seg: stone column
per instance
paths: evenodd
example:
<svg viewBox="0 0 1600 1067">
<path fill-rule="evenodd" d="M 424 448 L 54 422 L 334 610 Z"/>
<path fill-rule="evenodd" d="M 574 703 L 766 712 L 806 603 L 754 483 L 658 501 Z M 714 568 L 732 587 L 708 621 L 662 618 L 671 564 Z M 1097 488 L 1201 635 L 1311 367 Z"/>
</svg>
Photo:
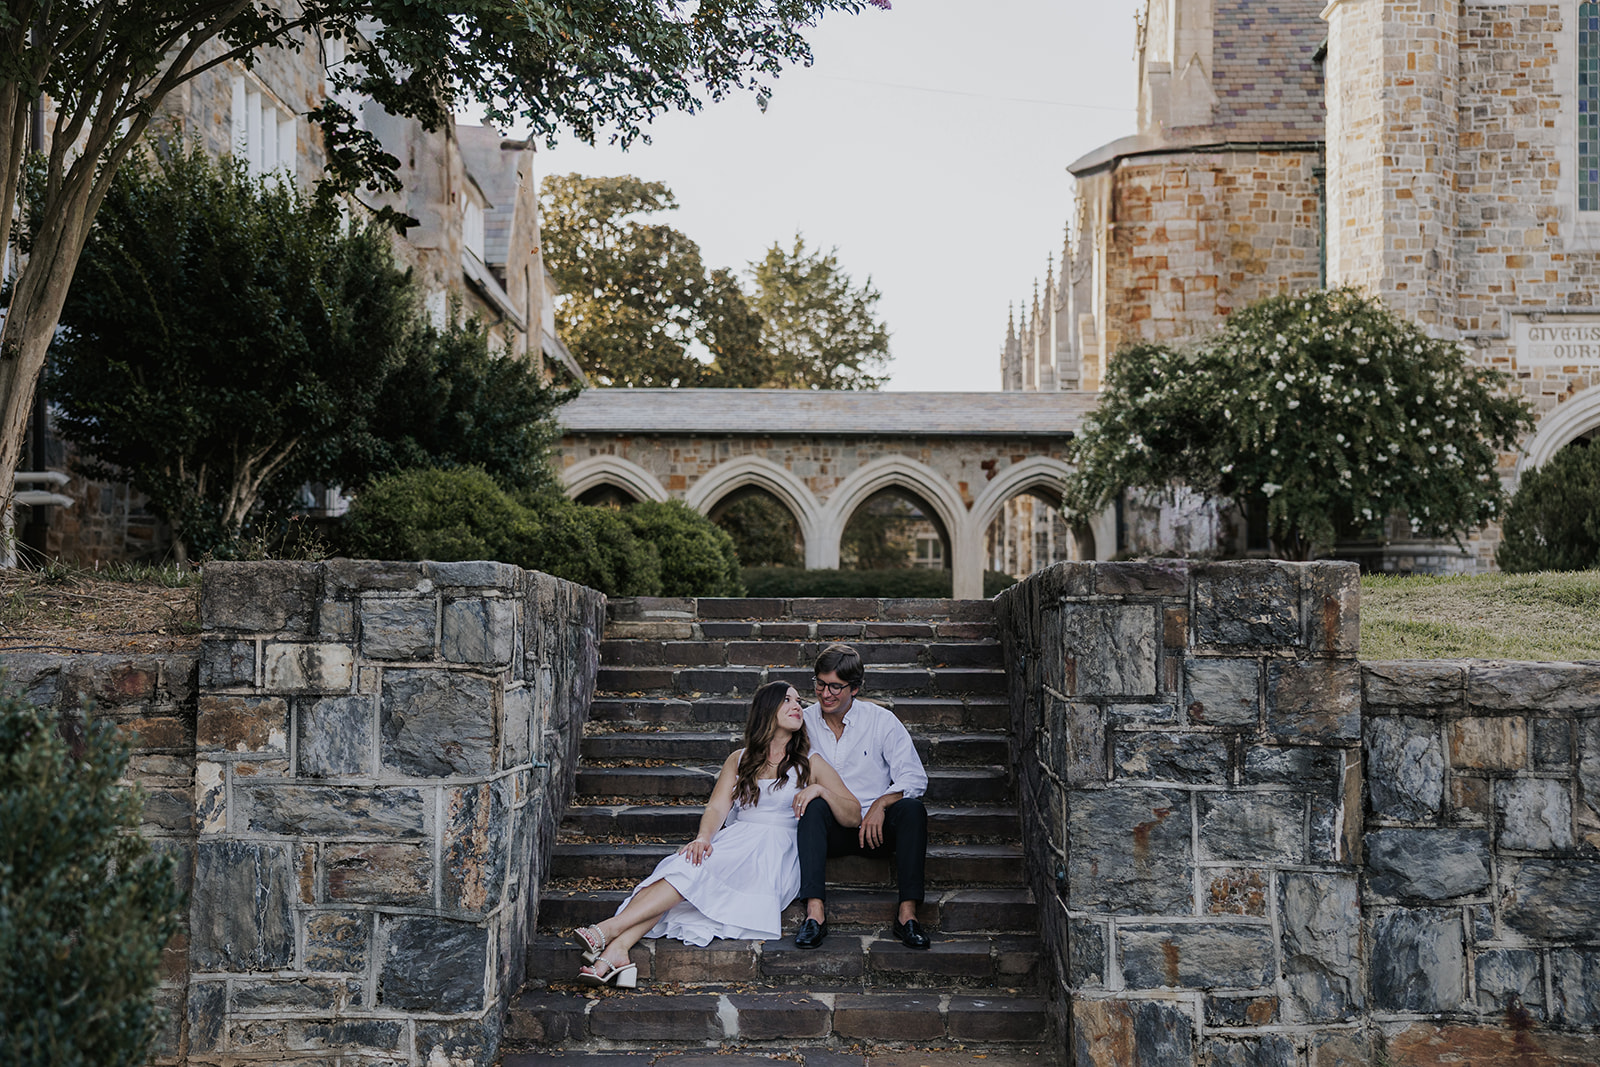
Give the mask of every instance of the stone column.
<svg viewBox="0 0 1600 1067">
<path fill-rule="evenodd" d="M 211 565 L 203 578 L 195 791 L 200 833 L 191 909 L 189 1051 L 190 1064 L 287 1063 L 335 1052 L 376 1064 L 452 1066 L 492 1062 L 506 1002 L 521 980 L 526 938 L 535 918 L 540 875 L 571 787 L 578 741 L 593 689 L 604 604 L 600 593 L 497 563 L 403 564 L 336 560 L 312 564 L 278 562 Z"/>
</svg>

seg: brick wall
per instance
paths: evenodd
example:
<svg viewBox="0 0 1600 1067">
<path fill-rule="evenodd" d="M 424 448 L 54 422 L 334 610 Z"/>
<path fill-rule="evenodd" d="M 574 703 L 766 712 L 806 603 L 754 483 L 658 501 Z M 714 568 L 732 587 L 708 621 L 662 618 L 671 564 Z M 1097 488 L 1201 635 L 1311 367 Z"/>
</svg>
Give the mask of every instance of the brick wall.
<svg viewBox="0 0 1600 1067">
<path fill-rule="evenodd" d="M 494 1060 L 505 1005 L 521 980 L 527 934 L 536 918 L 539 881 L 575 776 L 578 743 L 596 677 L 604 598 L 581 586 L 496 563 L 381 563 L 335 560 L 322 563 L 237 563 L 208 565 L 202 582 L 201 651 L 159 663 L 98 657 L 0 656 L 29 699 L 68 711 L 86 693 L 137 738 L 131 775 L 150 791 L 145 828 L 181 854 L 191 895 L 187 938 L 173 949 L 163 997 L 173 1014 L 159 1060 L 214 1065 L 303 1063 L 328 1053 L 357 1055 L 371 1067 L 486 1064 Z"/>
<path fill-rule="evenodd" d="M 1535 664 L 1358 664 L 1358 580 L 1353 564 L 1248 562 L 1200 565 L 1177 560 L 1137 564 L 1060 564 L 996 598 L 1008 663 L 1020 796 L 1032 883 L 1055 968 L 1058 1020 L 1075 1065 L 1326 1067 L 1337 1064 L 1588 1063 L 1600 1035 L 1600 666 Z"/>
</svg>

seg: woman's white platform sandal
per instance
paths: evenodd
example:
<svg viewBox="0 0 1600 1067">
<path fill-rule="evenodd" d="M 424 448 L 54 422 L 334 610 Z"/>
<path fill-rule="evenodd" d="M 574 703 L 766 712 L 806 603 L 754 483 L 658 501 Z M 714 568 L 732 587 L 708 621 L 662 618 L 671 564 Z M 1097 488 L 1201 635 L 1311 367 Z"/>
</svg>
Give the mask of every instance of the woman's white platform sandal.
<svg viewBox="0 0 1600 1067">
<path fill-rule="evenodd" d="M 583 957 L 586 962 L 592 964 L 599 959 L 607 944 L 607 938 L 598 926 L 574 928 L 572 937 L 583 945 Z"/>
<path fill-rule="evenodd" d="M 590 966 L 580 969 L 576 980 L 581 984 L 592 987 L 611 986 L 631 989 L 637 987 L 637 965 L 631 962 L 621 966 L 614 965 L 602 957 L 596 960 Z"/>
</svg>

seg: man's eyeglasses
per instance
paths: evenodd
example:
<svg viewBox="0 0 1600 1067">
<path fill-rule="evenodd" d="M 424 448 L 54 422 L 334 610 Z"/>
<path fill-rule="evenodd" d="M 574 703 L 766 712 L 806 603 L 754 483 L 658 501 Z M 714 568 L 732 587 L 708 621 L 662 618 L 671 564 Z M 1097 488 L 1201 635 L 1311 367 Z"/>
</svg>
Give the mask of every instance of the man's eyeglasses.
<svg viewBox="0 0 1600 1067">
<path fill-rule="evenodd" d="M 850 688 L 849 683 L 830 683 L 817 680 L 814 683 L 814 691 L 820 693 L 826 693 L 830 695 L 838 695 L 844 692 Z"/>
</svg>

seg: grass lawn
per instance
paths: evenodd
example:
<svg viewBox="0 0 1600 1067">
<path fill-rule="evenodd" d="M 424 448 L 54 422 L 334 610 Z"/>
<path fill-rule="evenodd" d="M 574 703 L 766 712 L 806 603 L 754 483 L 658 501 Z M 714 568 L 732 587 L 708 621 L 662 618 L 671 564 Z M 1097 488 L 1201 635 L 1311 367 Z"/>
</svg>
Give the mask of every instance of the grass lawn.
<svg viewBox="0 0 1600 1067">
<path fill-rule="evenodd" d="M 1561 573 L 1499 574 L 1447 577 L 1365 576 L 1361 582 L 1361 659 L 1369 660 L 1459 658 L 1522 660 L 1600 660 L 1600 571 Z"/>
</svg>

